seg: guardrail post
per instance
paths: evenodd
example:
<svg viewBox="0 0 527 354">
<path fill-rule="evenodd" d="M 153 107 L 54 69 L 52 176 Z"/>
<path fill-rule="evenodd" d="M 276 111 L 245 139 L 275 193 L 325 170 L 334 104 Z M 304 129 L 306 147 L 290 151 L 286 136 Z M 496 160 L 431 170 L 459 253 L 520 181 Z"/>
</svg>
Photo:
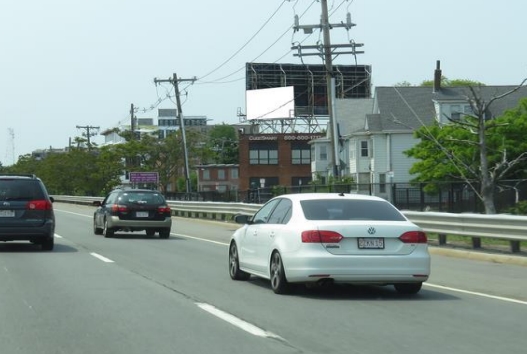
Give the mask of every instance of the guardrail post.
<svg viewBox="0 0 527 354">
<path fill-rule="evenodd" d="M 510 249 L 512 253 L 519 253 L 520 251 L 520 241 L 517 241 L 514 240 L 510 241 Z"/>
<path fill-rule="evenodd" d="M 438 241 L 439 245 L 446 245 L 447 241 L 447 235 L 445 234 L 438 234 Z"/>
<path fill-rule="evenodd" d="M 481 238 L 477 237 L 472 237 L 472 246 L 474 249 L 478 249 L 481 248 Z"/>
</svg>

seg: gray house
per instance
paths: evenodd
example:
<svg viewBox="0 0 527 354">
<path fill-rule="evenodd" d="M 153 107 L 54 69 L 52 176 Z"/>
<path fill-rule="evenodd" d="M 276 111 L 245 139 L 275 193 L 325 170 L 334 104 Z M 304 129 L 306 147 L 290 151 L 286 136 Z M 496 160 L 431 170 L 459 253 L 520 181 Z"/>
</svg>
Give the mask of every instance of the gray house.
<svg viewBox="0 0 527 354">
<path fill-rule="evenodd" d="M 360 99 L 337 100 L 335 115 L 339 126 L 340 140 L 340 164 L 341 176 L 349 176 L 358 182 L 357 193 L 372 193 L 390 200 L 392 183 L 407 183 L 414 177 L 408 172 L 415 160 L 406 156 L 404 152 L 419 142 L 413 136 L 414 131 L 424 125 L 431 125 L 435 122 L 442 124 L 450 124 L 449 118 L 455 120 L 462 119 L 463 115 L 471 112 L 471 107 L 467 99 L 473 95 L 468 87 L 441 87 L 436 79 L 434 87 L 376 87 L 373 99 Z M 327 179 L 330 175 L 328 166 L 333 152 L 329 137 L 312 141 L 312 169 L 313 179 Z M 516 107 L 521 99 L 527 97 L 527 87 L 523 86 L 514 93 L 494 101 L 487 113 L 487 120 L 499 116 L 506 110 Z M 483 86 L 474 88 L 478 96 L 487 101 L 512 90 L 517 86 Z"/>
</svg>

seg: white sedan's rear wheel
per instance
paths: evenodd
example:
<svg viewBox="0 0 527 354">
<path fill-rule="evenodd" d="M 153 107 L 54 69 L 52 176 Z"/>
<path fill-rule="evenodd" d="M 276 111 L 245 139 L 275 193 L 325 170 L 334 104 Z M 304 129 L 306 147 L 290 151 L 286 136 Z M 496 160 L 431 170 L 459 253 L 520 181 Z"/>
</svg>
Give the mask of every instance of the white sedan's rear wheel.
<svg viewBox="0 0 527 354">
<path fill-rule="evenodd" d="M 422 283 L 418 282 L 419 283 L 404 283 L 394 284 L 395 289 L 400 293 L 403 294 L 415 294 L 419 292 L 422 286 Z"/>
<path fill-rule="evenodd" d="M 275 251 L 271 257 L 270 272 L 270 278 L 272 290 L 277 294 L 285 294 L 291 289 L 285 275 L 285 273 L 281 257 L 279 252 Z"/>
</svg>

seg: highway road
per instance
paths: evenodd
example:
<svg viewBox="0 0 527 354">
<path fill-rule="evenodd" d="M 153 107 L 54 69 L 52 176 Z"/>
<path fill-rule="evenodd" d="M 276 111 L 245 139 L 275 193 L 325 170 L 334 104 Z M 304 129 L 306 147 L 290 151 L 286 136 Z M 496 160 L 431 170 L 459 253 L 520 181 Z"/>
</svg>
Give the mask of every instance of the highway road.
<svg viewBox="0 0 527 354">
<path fill-rule="evenodd" d="M 263 353 L 352 353 L 376 354 L 383 353 L 426 354 L 447 353 L 465 354 L 527 353 L 527 266 L 453 257 L 432 253 L 432 277 L 418 295 L 411 297 L 399 296 L 392 287 L 338 286 L 322 290 L 299 289 L 289 296 L 274 295 L 266 281 L 253 278 L 247 282 L 233 282 L 228 275 L 227 242 L 236 225 L 211 221 L 174 218 L 171 238 L 164 240 L 138 233 L 120 233 L 110 240 L 92 233 L 93 207 L 55 203 L 57 222 L 55 251 L 47 253 L 28 243 L 1 243 L 0 249 L 0 354 L 106 353 L 110 354 L 185 353 Z"/>
</svg>

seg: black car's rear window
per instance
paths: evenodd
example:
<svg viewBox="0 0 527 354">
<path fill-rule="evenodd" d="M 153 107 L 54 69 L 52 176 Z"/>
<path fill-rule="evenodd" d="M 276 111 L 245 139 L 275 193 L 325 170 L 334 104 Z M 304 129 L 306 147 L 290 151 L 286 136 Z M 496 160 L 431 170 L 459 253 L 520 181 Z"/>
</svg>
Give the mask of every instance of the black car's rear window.
<svg viewBox="0 0 527 354">
<path fill-rule="evenodd" d="M 46 197 L 42 187 L 38 180 L 22 179 L 11 179 L 0 179 L 0 200 L 34 200 L 45 199 Z"/>
<path fill-rule="evenodd" d="M 300 202 L 306 219 L 311 220 L 369 220 L 392 221 L 403 221 L 407 219 L 393 206 L 387 202 L 383 201 L 371 200 L 335 199 L 318 199 L 316 200 L 305 200 Z"/>
<path fill-rule="evenodd" d="M 119 199 L 119 203 L 127 203 L 148 204 L 164 204 L 165 202 L 164 198 L 162 195 L 155 193 L 128 192 L 130 193 L 123 193 Z"/>
</svg>

